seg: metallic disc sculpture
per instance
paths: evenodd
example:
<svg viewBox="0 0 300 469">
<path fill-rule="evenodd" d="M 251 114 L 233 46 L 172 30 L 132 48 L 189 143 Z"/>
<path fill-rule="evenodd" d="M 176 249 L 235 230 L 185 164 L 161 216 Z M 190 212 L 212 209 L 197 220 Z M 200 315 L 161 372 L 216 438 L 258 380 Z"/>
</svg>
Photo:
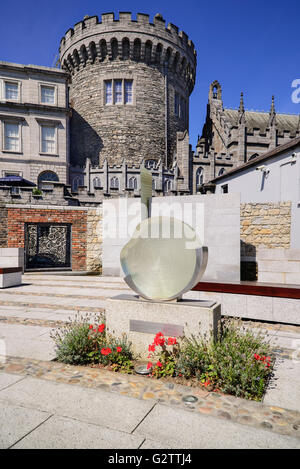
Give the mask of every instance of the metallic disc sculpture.
<svg viewBox="0 0 300 469">
<path fill-rule="evenodd" d="M 142 167 L 141 174 L 141 223 L 137 226 L 131 239 L 123 248 L 120 255 L 121 265 L 125 275 L 124 279 L 128 286 L 140 296 L 150 301 L 169 301 L 181 298 L 184 293 L 192 289 L 200 280 L 207 266 L 208 252 L 207 247 L 203 247 L 193 228 L 179 219 L 161 216 L 151 218 L 152 173 Z"/>
<path fill-rule="evenodd" d="M 154 301 L 168 301 L 180 298 L 183 294 L 191 289 L 198 283 L 204 272 L 207 264 L 208 252 L 207 248 L 202 246 L 193 228 L 178 219 L 160 216 L 144 219 L 137 227 L 131 239 L 123 248 L 120 255 L 122 268 L 125 274 L 124 280 L 136 293 L 146 299 Z"/>
</svg>

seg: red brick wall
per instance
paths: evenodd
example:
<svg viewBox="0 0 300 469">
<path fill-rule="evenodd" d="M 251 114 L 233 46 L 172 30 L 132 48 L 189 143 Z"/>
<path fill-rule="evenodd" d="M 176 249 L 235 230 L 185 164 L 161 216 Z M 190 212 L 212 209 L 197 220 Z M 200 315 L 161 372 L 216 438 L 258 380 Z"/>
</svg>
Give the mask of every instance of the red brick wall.
<svg viewBox="0 0 300 469">
<path fill-rule="evenodd" d="M 72 270 L 78 271 L 82 271 L 86 270 L 87 233 L 87 212 L 79 210 L 64 210 L 46 209 L 12 208 L 8 208 L 7 220 L 8 236 L 8 247 L 24 247 L 25 236 L 24 227 L 24 223 L 70 223 L 72 226 L 71 234 L 72 256 Z"/>
</svg>

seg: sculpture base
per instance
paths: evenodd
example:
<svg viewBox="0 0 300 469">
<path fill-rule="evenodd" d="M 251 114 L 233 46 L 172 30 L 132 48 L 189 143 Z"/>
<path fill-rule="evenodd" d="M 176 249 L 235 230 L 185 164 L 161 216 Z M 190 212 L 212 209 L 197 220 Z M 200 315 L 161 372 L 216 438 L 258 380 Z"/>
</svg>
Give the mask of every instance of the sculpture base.
<svg viewBox="0 0 300 469">
<path fill-rule="evenodd" d="M 106 317 L 107 331 L 117 337 L 125 333 L 132 344 L 134 352 L 138 353 L 142 358 L 146 358 L 148 354 L 148 347 L 152 342 L 157 332 L 162 332 L 167 337 L 179 337 L 184 335 L 188 337 L 192 335 L 205 335 L 209 338 L 211 334 L 216 338 L 218 324 L 221 318 L 221 305 L 215 301 L 197 300 L 180 300 L 177 302 L 151 302 L 132 295 L 119 295 L 107 300 L 106 309 Z"/>
</svg>

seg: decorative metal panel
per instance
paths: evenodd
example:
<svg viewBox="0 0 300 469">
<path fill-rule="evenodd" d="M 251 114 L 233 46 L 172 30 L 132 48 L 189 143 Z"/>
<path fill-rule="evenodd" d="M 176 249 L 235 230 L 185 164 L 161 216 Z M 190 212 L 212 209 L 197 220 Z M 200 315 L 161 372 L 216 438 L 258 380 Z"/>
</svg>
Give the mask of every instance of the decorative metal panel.
<svg viewBox="0 0 300 469">
<path fill-rule="evenodd" d="M 34 224 L 27 224 L 25 228 L 25 269 L 35 269 L 68 268 L 71 266 L 70 244 L 71 232 L 71 226 L 68 224 L 55 224 L 38 223 Z"/>
</svg>

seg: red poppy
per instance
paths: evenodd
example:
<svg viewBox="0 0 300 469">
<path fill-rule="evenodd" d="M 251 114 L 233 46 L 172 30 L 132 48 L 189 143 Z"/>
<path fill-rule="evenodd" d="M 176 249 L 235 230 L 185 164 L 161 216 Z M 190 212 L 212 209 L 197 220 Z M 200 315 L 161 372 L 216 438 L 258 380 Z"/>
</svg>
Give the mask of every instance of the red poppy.
<svg viewBox="0 0 300 469">
<path fill-rule="evenodd" d="M 122 350 L 122 347 L 117 347 L 117 351 L 119 354 Z"/>
<path fill-rule="evenodd" d="M 169 337 L 168 340 L 168 345 L 176 345 L 177 343 L 177 341 L 175 337 L 173 338 Z"/>
<path fill-rule="evenodd" d="M 101 324 L 100 326 L 99 324 L 98 331 L 98 332 L 102 333 L 103 332 L 105 328 L 105 324 Z"/>
<path fill-rule="evenodd" d="M 111 353 L 111 349 L 109 348 L 102 348 L 101 350 L 101 354 L 103 355 L 107 355 Z"/>
<path fill-rule="evenodd" d="M 154 340 L 154 344 L 157 345 L 163 346 L 165 342 L 165 338 L 162 336 L 156 336 Z"/>
<path fill-rule="evenodd" d="M 163 366 L 161 362 L 159 360 L 156 364 L 158 367 L 162 367 Z"/>
<path fill-rule="evenodd" d="M 151 368 L 152 368 L 153 364 L 150 362 L 148 362 L 147 366 L 147 370 Z"/>
<path fill-rule="evenodd" d="M 93 325 L 91 325 L 90 324 L 89 329 L 93 329 Z"/>
<path fill-rule="evenodd" d="M 150 344 L 148 348 L 148 351 L 151 352 L 155 352 L 155 349 L 156 347 L 154 343 L 152 344 Z"/>
</svg>

